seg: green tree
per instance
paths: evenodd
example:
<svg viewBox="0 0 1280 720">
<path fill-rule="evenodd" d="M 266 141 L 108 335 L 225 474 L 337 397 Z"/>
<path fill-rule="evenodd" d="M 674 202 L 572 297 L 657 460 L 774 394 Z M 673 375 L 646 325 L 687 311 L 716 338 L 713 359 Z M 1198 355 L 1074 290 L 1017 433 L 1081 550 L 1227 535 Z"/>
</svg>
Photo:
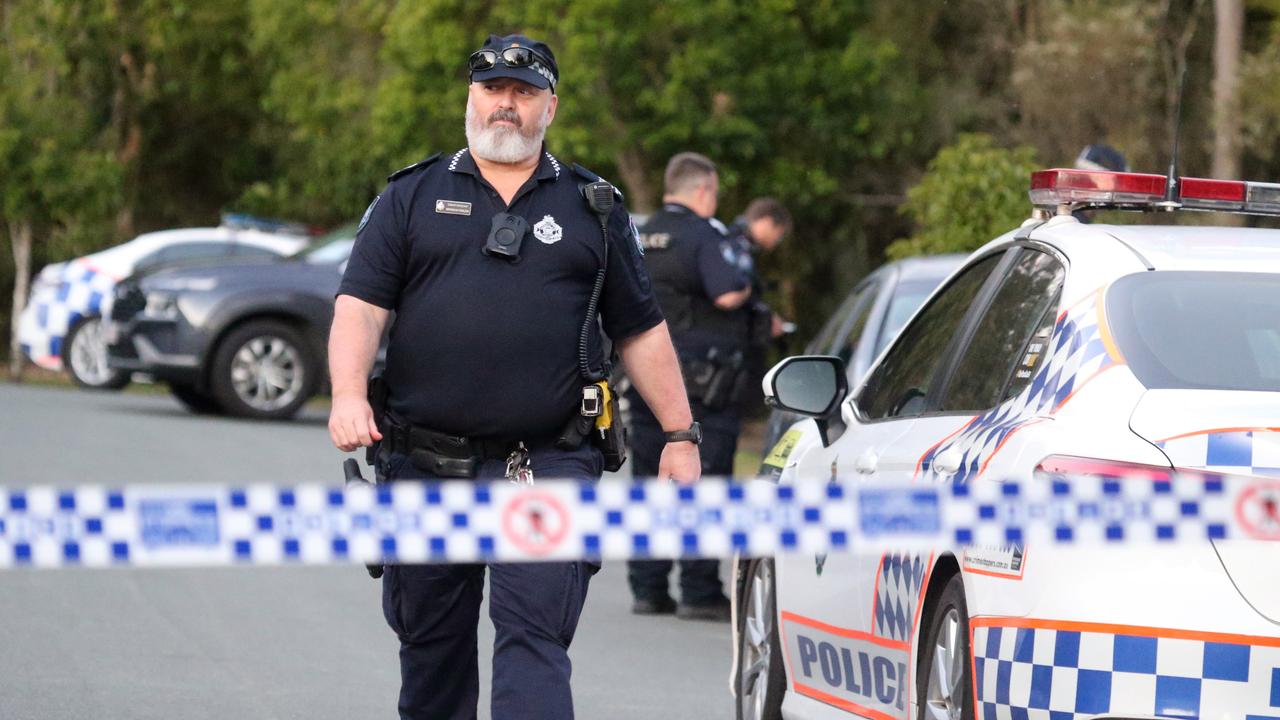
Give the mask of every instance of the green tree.
<svg viewBox="0 0 1280 720">
<path fill-rule="evenodd" d="M 661 173 L 669 156 L 690 148 L 706 153 L 719 163 L 723 184 L 722 213 L 729 219 L 755 195 L 778 195 L 799 219 L 796 242 L 787 244 L 768 270 L 802 287 L 845 286 L 870 269 L 875 245 L 860 219 L 867 196 L 902 193 L 899 169 L 921 163 L 931 151 L 917 142 L 924 116 L 895 47 L 873 31 L 867 2 L 771 0 L 746 6 L 727 0 L 584 0 L 570 4 L 546 0 L 473 6 L 454 0 L 334 4 L 307 0 L 251 0 L 251 43 L 256 65 L 268 75 L 260 137 L 275 150 L 272 178 L 253 185 L 240 204 L 262 212 L 283 212 L 326 223 L 356 217 L 380 187 L 387 171 L 464 144 L 465 58 L 491 33 L 523 32 L 550 42 L 561 67 L 560 108 L 548 145 L 561 158 L 588 166 L 621 186 L 633 211 L 653 211 L 661 197 Z M 819 292 L 796 295 L 795 316 L 815 323 L 837 298 Z"/>
<path fill-rule="evenodd" d="M 998 147 L 989 135 L 967 134 L 959 137 L 956 143 L 941 150 L 928 166 L 928 170 L 919 183 L 908 191 L 908 199 L 903 209 L 916 225 L 917 230 L 911 237 L 894 241 L 887 250 L 888 256 L 895 259 L 924 254 L 970 252 L 993 238 L 1018 226 L 1029 214 L 1028 188 L 1031 173 L 1037 168 L 1034 149 L 1024 145 L 1010 150 Z"/>
<path fill-rule="evenodd" d="M 39 240 L 73 242 L 95 224 L 107 220 L 115 206 L 118 168 L 94 121 L 91 106 L 84 101 L 85 78 L 90 69 L 66 51 L 67 43 L 49 42 L 54 28 L 58 27 L 60 7 L 55 4 L 18 0 L 6 0 L 0 3 L 0 75 L 6 79 L 0 86 L 0 168 L 0 215 L 14 261 L 13 300 L 10 310 L 10 375 L 20 377 L 22 366 L 14 319 L 21 313 L 27 296 L 33 254 Z"/>
</svg>

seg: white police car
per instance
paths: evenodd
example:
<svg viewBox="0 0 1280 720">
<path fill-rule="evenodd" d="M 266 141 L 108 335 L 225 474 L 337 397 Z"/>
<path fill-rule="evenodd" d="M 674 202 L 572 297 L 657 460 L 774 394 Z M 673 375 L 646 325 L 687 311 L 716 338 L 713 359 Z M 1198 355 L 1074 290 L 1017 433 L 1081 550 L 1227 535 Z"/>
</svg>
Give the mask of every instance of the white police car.
<svg viewBox="0 0 1280 720">
<path fill-rule="evenodd" d="M 107 367 L 106 346 L 101 318 L 109 314 L 115 283 L 137 272 L 172 265 L 258 256 L 286 256 L 301 250 L 308 242 L 304 228 L 228 214 L 221 227 L 177 229 L 143 234 L 125 243 L 84 257 L 45 266 L 34 280 L 28 303 L 19 319 L 19 341 L 25 354 L 37 365 L 55 371 L 65 368 L 80 386 L 113 390 L 128 384 L 129 375 Z"/>
<path fill-rule="evenodd" d="M 1151 210 L 1160 207 L 1280 215 L 1280 186 L 1183 178 L 1166 197 L 1164 176 L 1051 169 L 1032 176 L 1033 219 L 984 246 L 941 286 L 890 345 L 849 400 L 844 401 L 837 358 L 788 358 L 766 377 L 766 394 L 776 403 L 820 418 L 796 425 L 780 482 L 826 477 L 882 483 L 979 483 L 1011 478 L 1046 483 L 1043 473 L 1076 472 L 1116 476 L 1126 483 L 1150 483 L 1177 468 L 1260 475 L 1280 474 L 1280 229 L 1085 224 L 1072 214 L 1087 207 Z M 1058 720 L 1098 717 L 1280 718 L 1280 542 L 1219 542 L 1165 546 L 1118 543 L 1103 550 L 1013 544 L 924 553 L 786 555 L 742 564 L 736 606 L 735 690 L 740 718 L 947 718 Z M 1280 539 L 1280 482 L 1262 479 L 1253 507 L 1236 509 L 1260 536 Z"/>
</svg>

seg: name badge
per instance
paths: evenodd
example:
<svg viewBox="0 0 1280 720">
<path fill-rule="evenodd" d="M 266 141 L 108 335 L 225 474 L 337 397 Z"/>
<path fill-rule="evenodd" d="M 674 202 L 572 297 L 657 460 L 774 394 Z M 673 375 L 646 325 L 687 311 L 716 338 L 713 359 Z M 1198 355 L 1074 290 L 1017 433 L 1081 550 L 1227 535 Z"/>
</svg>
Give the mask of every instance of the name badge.
<svg viewBox="0 0 1280 720">
<path fill-rule="evenodd" d="M 448 200 L 437 200 L 435 206 L 435 212 L 442 214 L 448 214 L 466 216 L 470 216 L 472 204 L 467 202 Z"/>
</svg>

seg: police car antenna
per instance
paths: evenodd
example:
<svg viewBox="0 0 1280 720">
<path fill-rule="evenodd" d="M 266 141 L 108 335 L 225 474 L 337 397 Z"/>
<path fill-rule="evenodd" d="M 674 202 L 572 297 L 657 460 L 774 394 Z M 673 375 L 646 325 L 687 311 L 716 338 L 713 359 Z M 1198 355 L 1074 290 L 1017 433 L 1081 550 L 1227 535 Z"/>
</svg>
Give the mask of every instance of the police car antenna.
<svg viewBox="0 0 1280 720">
<path fill-rule="evenodd" d="M 1179 162 L 1180 130 L 1185 84 L 1186 69 L 1185 64 L 1180 70 L 1178 78 L 1178 91 L 1176 96 L 1171 155 L 1166 182 L 1165 196 L 1163 200 L 1155 204 L 1156 210 L 1169 211 L 1178 209 L 1183 206 L 1177 199 L 1179 195 L 1178 181 L 1179 175 Z"/>
</svg>

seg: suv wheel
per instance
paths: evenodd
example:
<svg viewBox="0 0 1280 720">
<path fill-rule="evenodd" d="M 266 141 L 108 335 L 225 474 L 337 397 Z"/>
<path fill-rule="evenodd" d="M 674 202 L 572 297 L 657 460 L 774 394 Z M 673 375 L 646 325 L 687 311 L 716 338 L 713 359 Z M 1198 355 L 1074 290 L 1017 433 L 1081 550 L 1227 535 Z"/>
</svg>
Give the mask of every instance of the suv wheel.
<svg viewBox="0 0 1280 720">
<path fill-rule="evenodd" d="M 98 317 L 89 317 L 76 324 L 69 332 L 65 339 L 64 364 L 74 382 L 82 388 L 101 390 L 119 390 L 130 383 L 130 373 L 109 368 L 107 361 L 107 347 L 104 335 L 102 319 Z"/>
<path fill-rule="evenodd" d="M 303 336 L 293 327 L 277 321 L 258 320 L 246 323 L 229 333 L 215 351 L 211 381 L 213 399 L 232 415 L 260 419 L 285 419 L 293 416 L 316 390 L 319 373 L 318 362 Z"/>
<path fill-rule="evenodd" d="M 221 412 L 221 407 L 213 397 L 206 393 L 200 391 L 193 385 L 178 383 L 170 383 L 169 389 L 173 397 L 189 410 L 196 414 L 216 414 Z"/>
<path fill-rule="evenodd" d="M 972 685 L 969 679 L 969 620 L 961 575 L 956 574 L 949 579 L 932 614 L 928 632 L 921 646 L 917 693 L 921 700 L 920 720 L 972 720 L 974 716 Z"/>
<path fill-rule="evenodd" d="M 776 593 L 774 583 L 774 567 L 772 559 L 756 559 L 740 564 L 743 579 L 739 596 L 736 696 L 738 720 L 779 720 L 786 683 L 776 617 Z"/>
</svg>

